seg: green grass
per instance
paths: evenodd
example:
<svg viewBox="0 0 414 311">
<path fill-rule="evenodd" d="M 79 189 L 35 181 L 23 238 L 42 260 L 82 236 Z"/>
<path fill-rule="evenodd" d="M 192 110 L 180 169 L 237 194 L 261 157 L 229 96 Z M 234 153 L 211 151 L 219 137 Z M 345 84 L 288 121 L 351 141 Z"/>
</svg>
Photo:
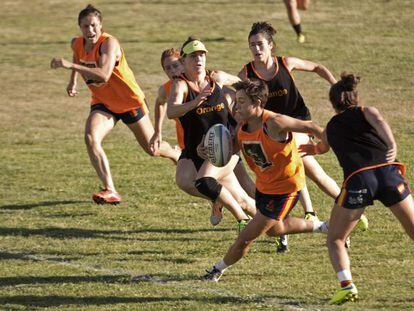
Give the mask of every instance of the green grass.
<svg viewBox="0 0 414 311">
<path fill-rule="evenodd" d="M 414 254 L 413 245 L 387 209 L 378 204 L 368 209 L 371 231 L 353 236 L 351 252 L 354 279 L 359 288 L 361 301 L 338 308 L 328 306 L 327 302 L 337 285 L 322 235 L 297 235 L 290 238 L 291 251 L 285 255 L 275 255 L 274 246 L 266 237 L 256 242 L 248 256 L 229 270 L 219 284 L 206 284 L 197 280 L 203 271 L 222 256 L 235 238 L 234 222 L 228 212 L 218 228 L 212 228 L 208 223 L 209 210 L 207 202 L 186 195 L 174 185 L 174 165 L 168 160 L 149 158 L 137 145 L 131 133 L 121 124 L 106 138 L 105 145 L 116 184 L 126 202 L 118 208 L 91 205 L 90 195 L 99 188 L 99 182 L 89 162 L 83 140 L 83 128 L 89 109 L 89 92 L 79 80 L 80 95 L 73 100 L 64 94 L 69 72 L 49 70 L 50 59 L 55 56 L 70 57 L 69 40 L 79 33 L 76 22 L 78 12 L 87 4 L 83 1 L 4 0 L 0 6 L 1 71 L 0 114 L 1 121 L 0 154 L 0 306 L 7 310 L 39 309 L 114 310 L 207 309 L 342 310 L 413 309 Z M 150 1 L 114 1 L 104 0 L 94 2 L 103 12 L 106 31 L 116 36 L 125 50 L 127 58 L 152 107 L 158 86 L 166 79 L 160 68 L 159 57 L 163 49 L 180 45 L 190 34 L 203 38 L 209 50 L 208 67 L 237 73 L 250 58 L 246 37 L 253 21 L 270 20 L 278 30 L 277 41 L 278 53 L 323 62 L 337 77 L 344 69 L 362 75 L 361 93 L 365 105 L 375 105 L 381 110 L 393 128 L 399 147 L 399 159 L 408 165 L 408 180 L 413 180 L 414 160 L 412 156 L 414 127 L 412 120 L 411 103 L 413 98 L 414 46 L 410 30 L 412 2 L 408 0 L 390 1 L 313 1 L 309 11 L 302 12 L 303 26 L 308 36 L 308 44 L 298 45 L 288 22 L 282 1 Z M 327 98 L 328 85 L 313 74 L 296 72 L 297 83 L 317 122 L 324 124 L 332 114 Z M 310 183 L 312 199 L 321 218 L 328 218 L 332 202 Z M 340 183 L 341 173 L 332 153 L 318 158 L 328 172 Z M 174 125 L 169 121 L 165 127 L 165 138 L 174 144 Z M 299 205 L 293 213 L 301 214 Z"/>
</svg>

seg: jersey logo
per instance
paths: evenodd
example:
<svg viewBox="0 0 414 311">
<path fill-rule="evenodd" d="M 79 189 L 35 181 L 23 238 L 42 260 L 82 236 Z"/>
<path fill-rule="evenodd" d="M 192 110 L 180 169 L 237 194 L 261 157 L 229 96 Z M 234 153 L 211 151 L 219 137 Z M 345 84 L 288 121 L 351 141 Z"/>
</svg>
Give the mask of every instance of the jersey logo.
<svg viewBox="0 0 414 311">
<path fill-rule="evenodd" d="M 288 90 L 285 88 L 281 89 L 280 89 L 273 91 L 269 92 L 268 96 L 269 98 L 276 97 L 286 96 L 288 94 Z"/>
<path fill-rule="evenodd" d="M 214 106 L 206 107 L 200 107 L 196 109 L 196 113 L 199 115 L 200 115 L 207 113 L 212 112 L 214 111 L 219 112 L 224 109 L 225 109 L 224 103 L 221 103 Z"/>
<path fill-rule="evenodd" d="M 243 150 L 245 155 L 250 157 L 253 161 L 255 165 L 261 168 L 261 170 L 265 170 L 267 167 L 272 166 L 272 163 L 268 160 L 266 155 L 263 149 L 262 143 L 259 141 L 247 141 L 242 143 L 243 145 Z"/>
</svg>

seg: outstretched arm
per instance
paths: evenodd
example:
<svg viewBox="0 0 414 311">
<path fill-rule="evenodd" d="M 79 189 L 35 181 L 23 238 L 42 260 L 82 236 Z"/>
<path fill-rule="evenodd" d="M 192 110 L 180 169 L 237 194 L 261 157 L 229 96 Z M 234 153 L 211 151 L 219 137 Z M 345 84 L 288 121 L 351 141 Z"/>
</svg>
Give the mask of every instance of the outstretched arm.
<svg viewBox="0 0 414 311">
<path fill-rule="evenodd" d="M 311 121 L 305 121 L 289 117 L 289 116 L 279 114 L 269 119 L 266 123 L 271 134 L 273 138 L 278 139 L 284 138 L 287 132 L 292 132 L 309 133 L 317 137 L 320 141 L 316 144 L 309 144 L 300 146 L 300 147 L 305 146 L 304 148 L 299 148 L 299 151 L 308 154 L 317 154 L 326 153 L 329 149 L 329 145 L 326 138 L 326 134 L 322 127 Z"/>
<path fill-rule="evenodd" d="M 94 68 L 90 68 L 67 60 L 63 58 L 53 58 L 51 62 L 51 68 L 55 69 L 59 68 L 63 68 L 78 72 L 89 77 L 97 82 L 107 82 L 112 74 L 116 61 L 117 57 L 117 53 L 120 52 L 120 48 L 119 44 L 115 38 L 109 38 L 102 43 L 101 50 L 101 55 L 98 67 Z"/>
<path fill-rule="evenodd" d="M 376 130 L 378 134 L 381 138 L 386 144 L 388 148 L 387 156 L 386 157 L 387 161 L 391 162 L 395 161 L 397 154 L 397 147 L 391 128 L 377 109 L 373 107 L 363 107 L 363 113 L 365 118 L 372 127 Z"/>
<path fill-rule="evenodd" d="M 154 121 L 155 124 L 154 129 L 154 133 L 150 141 L 150 149 L 153 154 L 157 154 L 161 144 L 162 140 L 162 129 L 163 121 L 165 117 L 167 107 L 166 103 L 167 99 L 166 93 L 163 87 L 161 86 L 158 91 L 158 95 L 156 99 L 154 110 L 154 116 L 155 114 Z"/>
<path fill-rule="evenodd" d="M 241 80 L 240 79 L 240 78 L 236 76 L 229 74 L 223 71 L 215 70 L 213 72 L 212 70 L 211 76 L 216 82 L 216 83 L 220 85 L 220 87 L 233 85 L 235 83 Z"/>
<path fill-rule="evenodd" d="M 297 70 L 301 71 L 314 72 L 318 74 L 321 77 L 330 83 L 331 85 L 337 82 L 333 75 L 332 74 L 326 67 L 321 64 L 293 57 L 286 57 L 285 60 L 287 67 L 289 71 Z"/>
</svg>

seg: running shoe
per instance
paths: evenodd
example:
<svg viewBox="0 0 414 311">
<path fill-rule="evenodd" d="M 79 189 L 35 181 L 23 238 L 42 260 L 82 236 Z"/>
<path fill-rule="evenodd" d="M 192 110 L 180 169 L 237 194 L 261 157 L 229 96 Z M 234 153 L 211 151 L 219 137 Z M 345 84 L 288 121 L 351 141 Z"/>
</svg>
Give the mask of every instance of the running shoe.
<svg viewBox="0 0 414 311">
<path fill-rule="evenodd" d="M 362 214 L 356 226 L 357 229 L 363 231 L 364 231 L 368 230 L 369 224 L 367 217 L 363 214 Z"/>
<path fill-rule="evenodd" d="M 348 286 L 339 288 L 334 295 L 330 301 L 330 304 L 342 304 L 348 301 L 356 301 L 358 298 L 358 291 L 355 285 L 353 283 L 349 285 Z"/>
<path fill-rule="evenodd" d="M 221 221 L 223 216 L 222 211 L 223 207 L 221 203 L 217 202 L 213 202 L 215 203 L 212 203 L 211 210 L 210 221 L 211 225 L 215 226 L 219 224 Z"/>
<path fill-rule="evenodd" d="M 214 266 L 210 269 L 205 271 L 208 273 L 206 274 L 201 278 L 205 281 L 218 282 L 223 273 L 219 270 L 215 268 L 215 266 Z"/>
<path fill-rule="evenodd" d="M 121 196 L 116 192 L 106 189 L 105 189 L 101 191 L 93 194 L 92 198 L 95 203 L 98 204 L 109 204 L 116 205 L 120 203 L 121 203 Z"/>
<path fill-rule="evenodd" d="M 283 253 L 288 251 L 288 236 L 286 235 L 283 235 L 276 237 L 275 241 L 276 241 L 277 250 L 276 248 L 277 253 Z"/>
</svg>

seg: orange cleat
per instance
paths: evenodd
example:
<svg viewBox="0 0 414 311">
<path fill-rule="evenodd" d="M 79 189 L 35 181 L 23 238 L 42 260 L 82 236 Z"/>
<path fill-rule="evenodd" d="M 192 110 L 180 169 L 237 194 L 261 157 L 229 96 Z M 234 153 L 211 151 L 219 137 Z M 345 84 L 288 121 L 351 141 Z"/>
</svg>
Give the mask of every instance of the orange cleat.
<svg viewBox="0 0 414 311">
<path fill-rule="evenodd" d="M 93 194 L 92 198 L 95 203 L 98 204 L 109 204 L 116 205 L 121 203 L 121 197 L 118 193 L 111 190 L 105 189 L 101 191 Z"/>
</svg>

